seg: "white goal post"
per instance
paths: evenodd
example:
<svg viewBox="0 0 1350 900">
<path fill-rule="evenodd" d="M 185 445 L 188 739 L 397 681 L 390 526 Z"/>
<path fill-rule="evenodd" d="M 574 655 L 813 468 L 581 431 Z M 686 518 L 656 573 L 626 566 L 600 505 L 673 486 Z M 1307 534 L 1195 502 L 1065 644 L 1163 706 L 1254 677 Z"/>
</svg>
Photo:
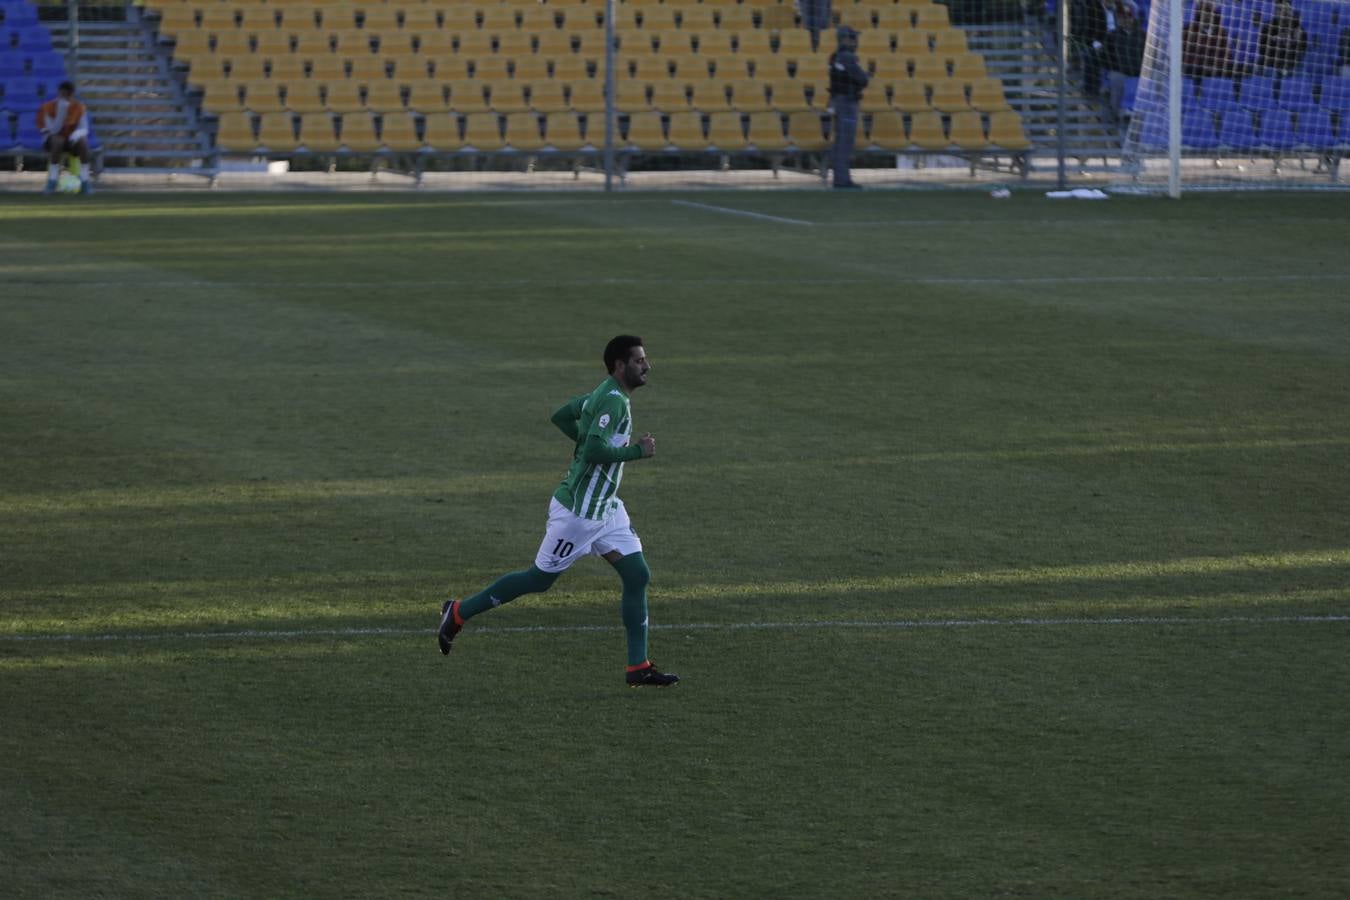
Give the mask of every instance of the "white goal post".
<svg viewBox="0 0 1350 900">
<path fill-rule="evenodd" d="M 1350 185 L 1341 179 L 1341 157 L 1350 152 L 1350 0 L 1152 0 L 1144 60 L 1122 149 L 1122 177 L 1115 189 L 1180 196 L 1184 189 L 1344 188 Z"/>
</svg>

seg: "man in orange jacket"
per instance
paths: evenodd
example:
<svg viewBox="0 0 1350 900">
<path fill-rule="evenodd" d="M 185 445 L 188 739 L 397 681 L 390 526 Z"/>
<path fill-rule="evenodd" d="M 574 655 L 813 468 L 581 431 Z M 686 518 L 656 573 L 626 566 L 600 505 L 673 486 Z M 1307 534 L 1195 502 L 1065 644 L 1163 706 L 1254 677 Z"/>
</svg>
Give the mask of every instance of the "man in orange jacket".
<svg viewBox="0 0 1350 900">
<path fill-rule="evenodd" d="M 48 153 L 49 173 L 45 190 L 48 194 L 55 192 L 63 161 L 67 154 L 77 155 L 81 163 L 79 175 L 82 193 L 89 194 L 91 190 L 88 171 L 89 155 L 88 141 L 89 127 L 87 108 L 75 95 L 74 85 L 64 81 L 59 87 L 57 97 L 44 103 L 37 111 L 37 125 L 44 137 L 44 146 Z"/>
</svg>

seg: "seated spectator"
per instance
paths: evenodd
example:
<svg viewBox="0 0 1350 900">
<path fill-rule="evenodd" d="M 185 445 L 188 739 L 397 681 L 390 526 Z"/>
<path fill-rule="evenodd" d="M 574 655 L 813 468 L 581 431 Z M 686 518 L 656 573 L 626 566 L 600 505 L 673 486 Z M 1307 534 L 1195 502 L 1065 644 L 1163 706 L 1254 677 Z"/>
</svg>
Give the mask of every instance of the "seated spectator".
<svg viewBox="0 0 1350 900">
<path fill-rule="evenodd" d="M 1302 26 L 1298 12 L 1294 9 L 1291 0 L 1278 0 L 1273 16 L 1261 29 L 1259 41 L 1260 64 L 1267 74 L 1289 75 L 1296 70 L 1306 54 L 1308 45 L 1307 33 Z"/>
<path fill-rule="evenodd" d="M 58 86 L 58 96 L 42 105 L 36 113 L 37 125 L 44 138 L 44 146 L 48 154 L 49 174 L 45 190 L 48 194 L 55 192 L 62 167 L 69 156 L 77 157 L 81 164 L 79 175 L 82 193 L 91 193 L 88 168 L 89 160 L 89 149 L 88 145 L 89 123 L 86 106 L 75 96 L 75 88 L 69 81 Z"/>
<path fill-rule="evenodd" d="M 1226 77 L 1232 72 L 1229 39 L 1218 11 L 1210 0 L 1197 0 L 1192 18 L 1184 27 L 1182 35 L 1182 60 L 1184 73 L 1191 77 L 1202 77 L 1213 76 Z"/>
<path fill-rule="evenodd" d="M 1115 13 L 1115 29 L 1108 34 L 1105 44 L 1105 62 L 1108 73 L 1108 85 L 1111 109 L 1119 116 L 1121 112 L 1121 105 L 1128 81 L 1139 76 L 1143 65 L 1146 36 L 1133 3 L 1122 3 Z"/>
</svg>

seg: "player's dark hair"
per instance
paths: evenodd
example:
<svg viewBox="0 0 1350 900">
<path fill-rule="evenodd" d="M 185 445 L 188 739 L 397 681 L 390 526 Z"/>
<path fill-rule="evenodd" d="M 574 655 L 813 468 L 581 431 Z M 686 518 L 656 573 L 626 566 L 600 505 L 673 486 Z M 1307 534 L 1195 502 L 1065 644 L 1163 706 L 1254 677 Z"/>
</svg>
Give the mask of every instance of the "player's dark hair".
<svg viewBox="0 0 1350 900">
<path fill-rule="evenodd" d="M 66 92 L 72 94 L 75 92 L 75 88 L 72 82 L 68 81 L 63 81 L 58 87 L 58 93 Z"/>
<path fill-rule="evenodd" d="M 606 346 L 604 353 L 604 360 L 606 371 L 612 373 L 616 362 L 627 359 L 632 348 L 644 345 L 643 338 L 633 335 L 619 335 L 610 340 Z"/>
</svg>

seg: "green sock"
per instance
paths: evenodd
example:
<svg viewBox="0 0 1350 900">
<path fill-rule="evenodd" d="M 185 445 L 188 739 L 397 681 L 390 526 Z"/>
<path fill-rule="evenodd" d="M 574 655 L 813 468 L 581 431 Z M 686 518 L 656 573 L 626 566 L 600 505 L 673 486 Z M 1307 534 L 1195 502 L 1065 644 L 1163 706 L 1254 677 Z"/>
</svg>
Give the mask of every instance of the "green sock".
<svg viewBox="0 0 1350 900">
<path fill-rule="evenodd" d="M 621 578 L 623 586 L 621 612 L 627 636 L 627 657 L 629 666 L 639 665 L 647 661 L 648 647 L 648 608 L 646 588 L 650 580 L 650 571 L 642 552 L 637 552 L 623 557 L 613 564 Z"/>
<path fill-rule="evenodd" d="M 557 578 L 559 573 L 546 573 L 533 565 L 527 570 L 513 572 L 505 575 L 483 590 L 459 604 L 458 613 L 461 618 L 467 619 L 526 594 L 543 592 L 548 590 Z"/>
</svg>

